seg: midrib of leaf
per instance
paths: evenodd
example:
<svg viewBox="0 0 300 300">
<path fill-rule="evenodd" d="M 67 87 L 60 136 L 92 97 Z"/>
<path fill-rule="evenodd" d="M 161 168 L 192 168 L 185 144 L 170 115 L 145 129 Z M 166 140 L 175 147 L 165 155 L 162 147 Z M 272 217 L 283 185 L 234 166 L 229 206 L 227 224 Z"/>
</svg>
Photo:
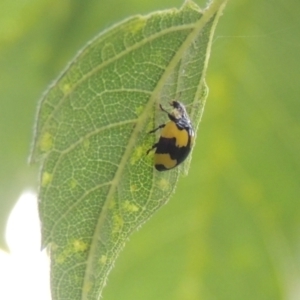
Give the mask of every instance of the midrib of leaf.
<svg viewBox="0 0 300 300">
<path fill-rule="evenodd" d="M 187 28 L 194 28 L 181 45 L 163 74 L 152 94 L 143 112 L 138 119 L 135 127 L 130 137 L 125 151 L 115 175 L 113 179 L 105 201 L 99 217 L 99 219 L 92 239 L 86 266 L 86 270 L 83 282 L 82 295 L 82 300 L 88 300 L 89 298 L 88 291 L 83 287 L 88 285 L 90 275 L 93 275 L 93 257 L 95 257 L 97 246 L 96 240 L 100 235 L 110 203 L 112 200 L 117 187 L 119 183 L 127 161 L 129 158 L 135 143 L 136 139 L 146 120 L 148 119 L 147 116 L 157 97 L 164 85 L 167 78 L 179 62 L 185 52 L 197 35 L 204 27 L 211 18 L 217 13 L 213 27 L 210 33 L 210 42 L 213 35 L 214 30 L 216 26 L 217 20 L 226 4 L 227 0 L 220 0 L 212 3 L 207 9 L 203 11 L 203 14 L 199 21 L 194 24 L 194 26 L 181 26 Z M 208 62 L 209 56 L 208 54 L 205 63 L 205 69 Z M 205 74 L 203 73 L 201 79 L 202 80 Z M 210 45 L 206 53 L 210 50 Z M 139 46 L 143 44 L 138 42 Z M 161 36 L 161 33 L 156 35 Z"/>
</svg>

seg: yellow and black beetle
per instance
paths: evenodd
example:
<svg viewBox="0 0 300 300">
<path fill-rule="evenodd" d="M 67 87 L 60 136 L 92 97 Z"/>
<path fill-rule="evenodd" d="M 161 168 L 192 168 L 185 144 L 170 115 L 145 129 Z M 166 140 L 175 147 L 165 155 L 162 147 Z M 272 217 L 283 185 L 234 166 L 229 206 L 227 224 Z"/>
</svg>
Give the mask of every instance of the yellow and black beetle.
<svg viewBox="0 0 300 300">
<path fill-rule="evenodd" d="M 157 143 L 154 144 L 147 152 L 147 154 L 152 150 L 156 148 L 154 156 L 154 167 L 159 171 L 164 171 L 169 170 L 177 166 L 185 160 L 190 152 L 193 143 L 194 133 L 189 117 L 183 104 L 177 101 L 173 101 L 169 104 L 175 109 L 170 113 L 168 112 L 160 105 L 161 110 L 168 114 L 170 121 L 165 124 L 162 124 L 153 130 L 148 133 L 153 133 L 160 129 L 162 129 L 160 137 Z"/>
</svg>

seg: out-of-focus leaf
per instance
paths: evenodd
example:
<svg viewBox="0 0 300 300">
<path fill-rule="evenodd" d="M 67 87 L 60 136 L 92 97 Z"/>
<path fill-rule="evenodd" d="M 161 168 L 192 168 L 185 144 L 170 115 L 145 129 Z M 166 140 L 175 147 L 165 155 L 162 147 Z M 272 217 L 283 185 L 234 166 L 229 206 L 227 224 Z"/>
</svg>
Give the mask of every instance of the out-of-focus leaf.
<svg viewBox="0 0 300 300">
<path fill-rule="evenodd" d="M 45 4 L 35 0 L 24 2 L 3 0 L 0 4 L 0 121 L 0 248 L 8 250 L 4 237 L 4 233 L 8 216 L 11 210 L 22 190 L 34 187 L 36 170 L 28 166 L 27 162 L 32 126 L 32 120 L 36 98 L 40 94 L 39 83 L 45 84 L 41 75 L 39 66 L 37 67 L 42 49 L 37 50 L 34 46 L 34 41 L 40 40 L 36 35 L 34 39 L 25 35 L 33 29 Z"/>
</svg>

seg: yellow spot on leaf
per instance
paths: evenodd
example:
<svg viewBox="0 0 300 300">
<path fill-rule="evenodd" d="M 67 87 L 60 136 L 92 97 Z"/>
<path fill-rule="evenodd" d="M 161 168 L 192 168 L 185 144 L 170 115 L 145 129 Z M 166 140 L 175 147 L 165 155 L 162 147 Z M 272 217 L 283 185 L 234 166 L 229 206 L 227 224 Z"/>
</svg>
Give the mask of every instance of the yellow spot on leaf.
<svg viewBox="0 0 300 300">
<path fill-rule="evenodd" d="M 53 146 L 53 137 L 49 132 L 45 132 L 42 136 L 39 143 L 40 150 L 43 152 L 48 152 Z"/>
<path fill-rule="evenodd" d="M 158 182 L 158 185 L 161 190 L 165 191 L 169 190 L 170 186 L 169 181 L 163 178 Z"/>
<path fill-rule="evenodd" d="M 137 21 L 139 22 L 131 23 L 128 27 L 127 32 L 130 32 L 130 34 L 137 34 L 137 33 L 142 31 L 144 28 L 146 24 L 147 20 L 142 18 L 141 18 Z"/>
<path fill-rule="evenodd" d="M 71 253 L 70 247 L 66 247 L 66 248 L 55 256 L 55 262 L 59 264 L 63 264 L 69 256 Z"/>
<path fill-rule="evenodd" d="M 144 154 L 145 156 L 145 151 L 143 147 L 141 146 L 140 146 L 136 148 L 135 149 L 131 158 L 131 162 L 130 160 L 131 165 L 135 164 L 137 161 L 141 159 Z"/>
<path fill-rule="evenodd" d="M 139 207 L 135 205 L 136 204 L 129 202 L 131 201 L 126 200 L 123 205 L 124 210 L 126 210 L 128 212 L 137 212 L 139 209 Z"/>
<path fill-rule="evenodd" d="M 136 108 L 135 112 L 137 116 L 141 115 L 144 109 L 144 107 L 142 106 L 140 106 Z"/>
<path fill-rule="evenodd" d="M 70 186 L 73 190 L 77 185 L 78 183 L 77 180 L 73 179 L 72 179 L 70 181 Z"/>
<path fill-rule="evenodd" d="M 119 233 L 121 231 L 124 224 L 124 222 L 121 216 L 116 214 L 113 217 L 113 226 L 112 233 Z"/>
<path fill-rule="evenodd" d="M 68 94 L 69 93 L 71 89 L 71 85 L 68 83 L 64 83 L 66 84 L 62 85 L 62 90 L 64 94 Z"/>
<path fill-rule="evenodd" d="M 85 252 L 83 251 L 87 250 L 88 246 L 86 243 L 80 240 L 75 240 L 73 243 L 73 247 L 76 253 L 77 252 Z"/>
<path fill-rule="evenodd" d="M 107 256 L 105 255 L 101 255 L 101 257 L 99 261 L 100 261 L 100 263 L 104 265 L 105 263 L 106 265 L 107 260 Z"/>
<path fill-rule="evenodd" d="M 88 244 L 78 239 L 74 240 L 69 242 L 66 246 L 62 247 L 57 247 L 55 258 L 55 262 L 59 264 L 61 264 L 65 262 L 69 257 L 76 254 L 81 253 L 87 250 L 88 246 Z"/>
<path fill-rule="evenodd" d="M 51 183 L 53 178 L 53 175 L 51 173 L 45 172 L 42 174 L 42 178 L 41 183 L 43 187 L 44 187 Z"/>
<path fill-rule="evenodd" d="M 58 255 L 55 260 L 56 263 L 59 264 L 63 264 L 66 258 L 66 256 L 64 255 Z"/>
</svg>

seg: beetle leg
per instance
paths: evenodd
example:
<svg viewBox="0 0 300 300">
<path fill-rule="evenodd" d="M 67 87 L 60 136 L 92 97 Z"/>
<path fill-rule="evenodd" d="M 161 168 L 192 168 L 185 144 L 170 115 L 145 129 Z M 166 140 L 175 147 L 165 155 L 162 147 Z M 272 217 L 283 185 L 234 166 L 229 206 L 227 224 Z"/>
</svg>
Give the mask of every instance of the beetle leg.
<svg viewBox="0 0 300 300">
<path fill-rule="evenodd" d="M 167 111 L 163 108 L 161 104 L 159 104 L 160 109 L 166 113 L 169 114 L 168 111 Z"/>
<path fill-rule="evenodd" d="M 148 132 L 148 134 L 153 133 L 162 128 L 165 127 L 165 124 L 162 124 L 160 125 L 156 128 Z"/>
<path fill-rule="evenodd" d="M 148 155 L 151 150 L 155 149 L 158 145 L 158 143 L 155 143 L 151 148 L 147 150 L 146 155 Z"/>
</svg>

